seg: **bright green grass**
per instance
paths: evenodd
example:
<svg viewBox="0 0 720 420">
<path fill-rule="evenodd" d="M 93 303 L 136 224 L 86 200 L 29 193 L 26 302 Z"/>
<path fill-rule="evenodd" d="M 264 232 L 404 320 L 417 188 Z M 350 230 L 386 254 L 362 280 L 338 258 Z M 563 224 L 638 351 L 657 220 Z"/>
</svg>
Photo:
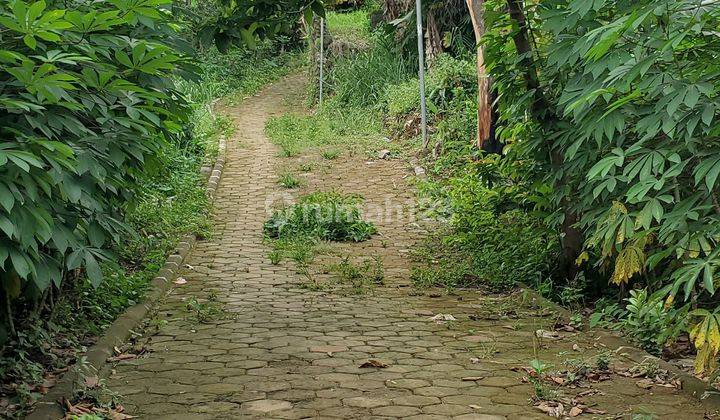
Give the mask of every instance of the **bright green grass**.
<svg viewBox="0 0 720 420">
<path fill-rule="evenodd" d="M 266 132 L 270 139 L 281 148 L 281 154 L 286 157 L 297 156 L 307 149 L 318 147 L 344 145 L 343 149 L 358 147 L 363 147 L 372 141 L 380 138 L 381 122 L 376 114 L 366 109 L 342 109 L 335 107 L 333 101 L 329 101 L 327 105 L 320 113 L 313 115 L 287 114 L 277 117 L 271 118 L 266 125 Z"/>
<path fill-rule="evenodd" d="M 369 13 L 365 10 L 356 10 L 349 12 L 329 12 L 327 15 L 327 21 L 328 29 L 333 37 L 341 39 L 347 42 L 367 41 L 369 39 L 371 32 Z"/>
</svg>

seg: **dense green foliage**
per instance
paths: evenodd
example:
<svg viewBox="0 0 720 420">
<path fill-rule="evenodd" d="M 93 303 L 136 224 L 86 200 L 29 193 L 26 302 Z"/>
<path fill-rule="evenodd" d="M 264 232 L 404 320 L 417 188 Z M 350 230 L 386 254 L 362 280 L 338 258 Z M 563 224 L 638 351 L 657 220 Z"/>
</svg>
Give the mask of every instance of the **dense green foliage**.
<svg viewBox="0 0 720 420">
<path fill-rule="evenodd" d="M 37 297 L 52 284 L 60 287 L 66 272 L 83 268 L 94 285 L 99 285 L 103 277 L 99 262 L 108 259 L 107 244 L 118 241 L 128 229 L 120 211 L 135 189 L 139 175 L 155 164 L 154 157 L 178 134 L 190 111 L 175 88 L 174 77 L 191 69 L 174 45 L 176 32 L 168 25 L 167 1 L 157 0 L 103 3 L 80 3 L 66 11 L 62 2 L 36 2 L 27 4 L 20 0 L 2 4 L 0 20 L 7 29 L 0 39 L 2 54 L 0 65 L 2 81 L 2 128 L 5 139 L 0 150 L 0 273 L 5 294 L 14 299 L 23 293 Z"/>
<path fill-rule="evenodd" d="M 487 47 L 492 74 L 497 76 L 496 87 L 506 99 L 500 102 L 504 139 L 510 144 L 511 156 L 532 156 L 548 169 L 541 180 L 552 188 L 552 194 L 546 194 L 550 224 L 558 225 L 573 214 L 585 239 L 580 261 L 588 272 L 607 272 L 611 283 L 649 288 L 646 305 L 680 309 L 683 315 L 670 319 L 676 326 L 692 323 L 695 316 L 708 321 L 708 312 L 687 311 L 699 307 L 715 308 L 718 258 L 718 223 L 717 180 L 719 172 L 717 138 L 720 126 L 715 117 L 718 106 L 717 64 L 720 40 L 713 32 L 720 21 L 720 9 L 715 5 L 701 5 L 694 1 L 587 1 L 566 0 L 544 2 L 526 16 L 533 26 L 537 60 L 528 66 L 528 60 L 514 52 L 516 38 L 520 33 L 504 12 L 505 2 L 496 2 Z M 720 349 L 716 343 L 720 334 L 716 322 L 709 322 L 694 336 L 701 355 L 697 369 L 703 371 Z M 539 77 L 539 88 L 528 95 L 528 79 Z"/>
<path fill-rule="evenodd" d="M 532 211 L 533 205 L 529 192 L 531 180 L 532 162 L 520 161 L 508 166 L 496 155 L 485 156 L 467 140 L 473 136 L 477 117 L 473 108 L 477 92 L 475 67 L 469 60 L 443 55 L 437 58 L 426 82 L 431 124 L 436 128 L 432 139 L 437 145 L 438 157 L 426 160 L 434 179 L 420 185 L 422 193 L 435 203 L 435 211 L 448 220 L 451 232 L 443 234 L 442 247 L 432 246 L 428 255 L 421 254 L 424 260 L 438 261 L 437 266 L 421 267 L 414 274 L 414 283 L 424 286 L 434 283 L 447 287 L 486 285 L 499 290 L 512 287 L 519 282 L 541 287 L 556 269 L 554 263 L 558 254 L 558 242 L 553 233 Z M 401 119 L 418 112 L 419 97 L 416 78 L 398 85 L 388 87 L 386 97 L 388 113 Z"/>
<path fill-rule="evenodd" d="M 281 36 L 295 36 L 298 31 L 297 26 L 302 18 L 307 22 L 311 22 L 315 14 L 325 15 L 323 0 L 212 0 L 212 12 L 206 15 L 204 19 L 200 19 L 197 35 L 202 44 L 207 45 L 214 43 L 220 52 L 226 52 L 233 46 L 240 46 L 255 47 L 258 40 L 274 39 Z"/>
</svg>

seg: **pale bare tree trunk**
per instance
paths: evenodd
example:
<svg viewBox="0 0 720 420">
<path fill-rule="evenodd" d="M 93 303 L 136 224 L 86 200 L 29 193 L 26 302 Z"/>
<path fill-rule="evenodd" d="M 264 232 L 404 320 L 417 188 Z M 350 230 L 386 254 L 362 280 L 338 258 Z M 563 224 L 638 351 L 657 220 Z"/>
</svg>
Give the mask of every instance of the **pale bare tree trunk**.
<svg viewBox="0 0 720 420">
<path fill-rule="evenodd" d="M 492 119 L 492 102 L 490 96 L 490 81 L 486 70 L 484 58 L 484 51 L 481 40 L 485 30 L 483 11 L 483 0 L 466 0 L 473 25 L 477 46 L 477 63 L 478 85 L 478 125 L 476 142 L 478 147 L 482 148 L 484 143 L 490 138 Z"/>
</svg>

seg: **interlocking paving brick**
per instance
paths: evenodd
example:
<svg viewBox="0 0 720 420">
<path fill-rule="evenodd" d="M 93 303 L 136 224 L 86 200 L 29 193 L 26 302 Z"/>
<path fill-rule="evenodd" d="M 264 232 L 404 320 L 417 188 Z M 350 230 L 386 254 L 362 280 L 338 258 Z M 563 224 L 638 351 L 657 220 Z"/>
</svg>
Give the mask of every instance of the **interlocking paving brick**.
<svg viewBox="0 0 720 420">
<path fill-rule="evenodd" d="M 158 315 L 163 321 L 148 346 L 152 351 L 137 360 L 120 362 L 106 384 L 120 393 L 127 412 L 144 419 L 323 418 L 383 418 L 487 420 L 541 418 L 545 415 L 531 405 L 532 388 L 512 368 L 526 366 L 535 357 L 562 367 L 562 353 L 572 353 L 572 343 L 592 349 L 593 337 L 577 333 L 571 339 L 533 344 L 534 331 L 549 325 L 555 318 L 519 313 L 512 319 L 481 315 L 504 302 L 515 309 L 521 307 L 520 296 L 489 295 L 481 290 L 459 291 L 454 295 L 409 293 L 409 251 L 428 228 L 414 221 L 392 218 L 374 220 L 380 233 L 367 242 L 333 245 L 334 252 L 319 257 L 313 267 L 319 280 L 330 278 L 320 267 L 340 255 L 364 258 L 382 255 L 387 284 L 360 296 L 341 289 L 314 292 L 303 286 L 303 277 L 289 264 L 271 265 L 261 229 L 275 200 L 288 194 L 276 185 L 278 169 L 316 158 L 317 150 L 296 158 L 282 158 L 263 133 L 266 120 L 289 109 L 284 97 L 303 90 L 303 77 L 290 76 L 237 106 L 222 108 L 236 124 L 235 138 L 229 139 L 225 169 L 216 196 L 213 212 L 216 230 L 208 240 L 198 242 L 181 274 L 189 283 L 177 288 L 158 308 Z M 387 201 L 407 207 L 415 202 L 415 193 L 405 180 L 411 172 L 401 160 L 382 160 L 366 165 L 368 154 L 348 153 L 331 163 L 332 168 L 306 174 L 301 192 L 333 189 L 362 195 L 371 208 L 382 208 Z M 641 390 L 630 378 L 614 377 L 609 381 L 590 385 L 602 393 L 582 399 L 613 416 L 625 416 L 642 406 L 666 418 L 701 419 L 705 410 L 695 401 L 672 389 Z M 186 308 L 188 298 L 206 299 L 212 291 L 224 314 L 200 324 Z M 452 314 L 458 321 L 439 325 L 429 318 L 438 313 Z M 359 368 L 370 358 L 386 362 L 387 368 Z M 566 390 L 569 398 L 580 391 Z M 463 382 L 472 376 L 483 379 Z"/>
</svg>

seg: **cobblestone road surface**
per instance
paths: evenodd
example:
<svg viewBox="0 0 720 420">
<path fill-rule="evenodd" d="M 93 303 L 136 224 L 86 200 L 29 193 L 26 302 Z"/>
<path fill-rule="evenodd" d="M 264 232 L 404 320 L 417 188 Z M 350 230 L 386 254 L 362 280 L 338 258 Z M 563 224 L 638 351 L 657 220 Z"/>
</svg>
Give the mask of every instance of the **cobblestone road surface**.
<svg viewBox="0 0 720 420">
<path fill-rule="evenodd" d="M 277 193 L 277 166 L 284 163 L 263 133 L 267 118 L 287 111 L 286 95 L 304 89 L 301 77 L 292 75 L 228 111 L 237 126 L 235 137 L 228 142 L 227 165 L 214 203 L 215 236 L 197 244 L 182 275 L 189 283 L 178 287 L 158 309 L 158 332 L 149 339 L 152 352 L 139 359 L 119 363 L 106 384 L 120 394 L 128 413 L 147 419 L 322 418 L 500 419 L 548 418 L 529 401 L 533 391 L 521 368 L 537 357 L 560 368 L 570 359 L 590 358 L 601 349 L 590 335 L 567 333 L 559 339 L 534 340 L 537 331 L 554 323 L 552 310 L 536 304 L 521 293 L 497 297 L 470 290 L 450 296 L 435 294 L 414 295 L 406 286 L 409 266 L 407 251 L 421 232 L 414 223 L 379 223 L 380 236 L 367 243 L 348 246 L 369 257 L 382 252 L 391 286 L 364 295 L 308 290 L 293 268 L 269 263 L 261 229 L 267 215 L 267 197 Z M 646 411 L 662 418 L 700 419 L 705 412 L 698 402 L 675 390 L 654 386 L 649 391 L 635 385 L 637 380 L 614 375 L 611 380 L 558 390 L 568 399 L 591 389 L 599 391 L 579 398 L 586 406 L 627 418 Z M 312 175 L 305 189 L 335 185 L 380 202 L 393 197 L 401 203 L 413 195 L 404 179 L 411 173 L 402 162 L 390 160 L 367 164 L 363 155 L 339 161 L 330 173 Z M 225 314 L 201 324 L 187 311 L 187 302 L 194 298 L 203 301 L 216 296 Z M 451 314 L 458 320 L 440 324 L 429 319 L 437 313 Z M 359 367 L 370 359 L 382 361 L 387 367 Z"/>
</svg>

